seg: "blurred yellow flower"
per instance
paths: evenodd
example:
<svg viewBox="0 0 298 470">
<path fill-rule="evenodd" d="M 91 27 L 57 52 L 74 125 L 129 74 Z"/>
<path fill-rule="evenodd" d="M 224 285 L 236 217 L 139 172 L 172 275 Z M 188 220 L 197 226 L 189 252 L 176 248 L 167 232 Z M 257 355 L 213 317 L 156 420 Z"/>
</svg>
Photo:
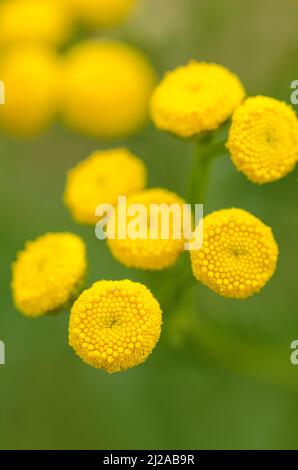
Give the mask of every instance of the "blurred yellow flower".
<svg viewBox="0 0 298 470">
<path fill-rule="evenodd" d="M 121 281 L 98 281 L 91 288 L 84 291 L 72 307 L 69 326 L 69 343 L 81 359 L 91 366 L 103 369 L 110 373 L 122 371 L 140 364 L 145 361 L 155 346 L 160 336 L 162 317 L 160 306 L 149 290 L 142 284 L 126 280 Z"/>
<path fill-rule="evenodd" d="M 24 250 L 18 253 L 17 258 L 13 265 L 12 289 L 15 304 L 17 309 L 21 311 L 24 315 L 31 317 L 37 317 L 49 313 L 65 306 L 75 295 L 78 291 L 84 279 L 86 268 L 86 252 L 84 242 L 77 236 L 71 233 L 49 233 L 39 237 L 35 241 L 27 242 Z"/>
<path fill-rule="evenodd" d="M 187 65 L 179 67 L 173 71 L 167 73 L 152 95 L 151 104 L 151 116 L 157 128 L 173 133 L 185 138 L 216 129 L 230 117 L 236 108 L 244 99 L 245 91 L 237 76 L 224 67 L 216 64 L 191 61 Z"/>
<path fill-rule="evenodd" d="M 93 27 L 109 27 L 120 23 L 125 20 L 129 13 L 132 9 L 136 2 L 136 0 L 66 0 L 73 9 L 79 19 L 87 25 Z"/>
<path fill-rule="evenodd" d="M 246 298 L 260 291 L 272 276 L 276 268 L 278 253 L 278 247 L 270 228 L 263 224 L 258 218 L 241 209 L 228 209 L 215 212 L 204 218 L 204 240 L 203 247 L 199 250 L 190 251 L 193 274 L 198 280 L 223 297 L 238 298 Z"/>
<path fill-rule="evenodd" d="M 294 169 L 298 159 L 298 120 L 295 111 L 287 104 L 278 100 L 269 97 L 259 96 L 249 98 L 234 113 L 227 146 L 231 153 L 232 160 L 239 171 L 243 172 L 251 181 L 261 184 L 271 182 L 279 179 L 285 176 Z"/>
<path fill-rule="evenodd" d="M 5 0 L 0 3 L 0 45 L 11 45 L 29 43 L 39 43 L 49 45 L 59 45 L 65 41 L 70 33 L 71 21 L 66 9 L 63 4 L 63 0 Z"/>
<path fill-rule="evenodd" d="M 134 204 L 142 204 L 146 213 L 144 219 L 139 221 L 138 233 L 142 234 L 142 238 L 138 238 L 132 239 L 128 236 L 123 239 L 117 236 L 119 227 L 118 225 L 114 238 L 108 238 L 108 245 L 114 257 L 125 266 L 148 270 L 161 270 L 174 264 L 179 256 L 184 250 L 184 240 L 183 233 L 178 234 L 181 238 L 175 238 L 173 229 L 174 217 L 174 213 L 169 211 L 169 238 L 163 238 L 161 234 L 162 226 L 162 219 L 161 212 L 157 213 L 155 217 L 150 214 L 150 204 L 165 205 L 169 210 L 173 204 L 182 207 L 185 201 L 176 194 L 167 190 L 158 188 L 152 188 L 132 195 L 127 200 L 127 206 Z M 156 239 L 151 237 L 150 232 L 153 228 L 154 225 L 157 231 L 157 235 Z M 128 215 L 124 223 L 130 224 L 134 218 Z M 117 225 L 118 218 L 118 214 L 116 210 L 115 221 Z"/>
<path fill-rule="evenodd" d="M 58 105 L 58 93 L 59 63 L 57 57 L 52 53 L 44 49 L 37 47 L 24 47 L 20 46 L 9 50 L 2 54 L 0 61 L 0 75 L 5 87 L 5 104 L 0 107 L 0 127 L 13 134 L 20 136 L 32 136 L 44 130 L 50 123 L 57 111 Z"/>
<path fill-rule="evenodd" d="M 142 161 L 127 150 L 123 148 L 95 152 L 88 158 L 69 171 L 64 196 L 64 201 L 77 221 L 82 223 L 91 224 L 96 222 L 95 209 L 100 204 L 117 204 L 118 195 L 129 195 L 142 189 L 146 186 L 146 168 Z"/>
<path fill-rule="evenodd" d="M 142 53 L 130 46 L 116 42 L 106 41 L 86 41 L 74 47 L 66 57 L 63 69 L 62 112 L 65 120 L 73 129 L 89 135 L 104 138 L 115 138 L 133 133 L 144 124 L 148 115 L 148 107 L 149 99 L 154 83 L 154 72 L 146 58 Z"/>
</svg>

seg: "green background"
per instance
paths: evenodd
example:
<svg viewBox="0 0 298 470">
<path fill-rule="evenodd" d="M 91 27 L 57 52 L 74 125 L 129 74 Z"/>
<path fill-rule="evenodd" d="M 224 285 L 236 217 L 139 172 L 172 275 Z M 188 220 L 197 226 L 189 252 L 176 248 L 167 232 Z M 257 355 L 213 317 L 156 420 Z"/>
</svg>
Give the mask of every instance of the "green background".
<svg viewBox="0 0 298 470">
<path fill-rule="evenodd" d="M 26 141 L 0 135 L 0 212 L 1 216 L 0 247 L 0 339 L 6 344 L 6 366 L 0 366 L 0 448 L 5 449 L 155 449 L 298 448 L 298 367 L 290 364 L 290 342 L 298 337 L 298 262 L 297 173 L 266 187 L 254 186 L 235 170 L 228 156 L 218 159 L 213 168 L 204 212 L 232 206 L 247 209 L 272 226 L 280 247 L 280 258 L 277 272 L 273 279 L 259 295 L 244 301 L 233 301 L 220 298 L 201 285 L 195 286 L 196 312 L 201 326 L 195 342 L 186 340 L 175 348 L 165 334 L 146 363 L 124 373 L 110 375 L 87 366 L 77 358 L 67 344 L 68 312 L 35 320 L 26 319 L 13 308 L 10 290 L 10 265 L 26 240 L 48 231 L 70 230 L 81 235 L 88 244 L 89 270 L 88 285 L 97 280 L 131 278 L 149 283 L 158 297 L 155 281 L 146 282 L 145 274 L 125 269 L 113 260 L 104 243 L 96 240 L 93 229 L 75 225 L 61 201 L 66 171 L 93 150 L 108 146 L 73 134 L 57 124 L 41 137 Z M 133 18 L 124 26 L 109 32 L 109 36 L 123 39 L 137 45 L 146 51 L 160 74 L 193 58 L 225 64 L 239 75 L 249 94 L 265 94 L 290 101 L 290 82 L 297 78 L 298 0 L 144 0 Z M 134 137 L 110 145 L 126 145 L 144 160 L 148 166 L 150 186 L 160 185 L 184 194 L 191 163 L 191 146 L 157 131 L 150 125 Z M 164 316 L 165 327 L 175 313 L 165 310 Z"/>
</svg>

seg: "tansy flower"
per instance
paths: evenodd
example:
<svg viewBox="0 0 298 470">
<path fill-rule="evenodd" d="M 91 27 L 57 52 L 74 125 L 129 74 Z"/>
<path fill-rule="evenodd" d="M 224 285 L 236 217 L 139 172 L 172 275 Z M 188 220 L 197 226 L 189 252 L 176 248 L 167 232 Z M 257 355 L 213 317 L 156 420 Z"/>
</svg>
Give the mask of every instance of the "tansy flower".
<svg viewBox="0 0 298 470">
<path fill-rule="evenodd" d="M 59 66 L 56 56 L 46 50 L 36 47 L 23 47 L 21 46 L 5 52 L 0 59 L 0 76 L 5 86 L 5 104 L 0 107 L 0 126 L 12 134 L 24 136 L 32 136 L 44 130 L 49 124 L 57 110 L 58 104 L 58 91 L 57 87 L 59 75 Z"/>
<path fill-rule="evenodd" d="M 124 221 L 125 228 L 118 225 L 118 210 L 115 216 L 116 230 L 115 237 L 108 237 L 108 245 L 114 257 L 125 266 L 148 270 L 161 270 L 174 264 L 184 249 L 184 239 L 182 231 L 182 223 L 179 227 L 180 232 L 176 234 L 174 227 L 174 213 L 170 210 L 177 208 L 180 214 L 182 213 L 182 207 L 185 201 L 176 194 L 160 188 L 153 188 L 134 194 L 128 198 L 126 203 L 127 208 L 133 204 L 142 205 L 144 208 L 144 213 L 131 215 L 127 213 L 127 217 Z M 154 214 L 149 210 L 152 204 L 167 208 L 169 216 L 167 227 L 169 236 L 162 238 L 162 225 L 168 221 L 162 217 L 161 212 Z M 130 225 L 133 221 L 137 216 L 136 238 L 122 237 L 117 236 L 119 232 L 128 231 Z M 156 238 L 152 237 L 155 230 Z"/>
<path fill-rule="evenodd" d="M 110 27 L 122 22 L 126 18 L 136 2 L 136 0 L 64 0 L 67 1 L 76 14 L 78 18 L 88 26 L 97 27 Z"/>
<path fill-rule="evenodd" d="M 103 138 L 115 138 L 133 133 L 144 124 L 148 114 L 149 99 L 154 83 L 154 71 L 144 55 L 132 47 L 117 42 L 105 41 L 86 41 L 74 47 L 66 57 L 63 69 L 62 90 L 62 113 L 67 124 L 78 131 L 93 136 Z"/>
<path fill-rule="evenodd" d="M 263 224 L 260 220 L 244 210 L 238 209 L 227 209 L 212 213 L 204 218 L 204 238 L 203 247 L 199 250 L 191 251 L 192 268 L 194 275 L 198 280 L 223 297 L 240 298 L 246 298 L 260 291 L 273 274 L 276 268 L 278 253 L 278 247 L 270 228 Z"/>
<path fill-rule="evenodd" d="M 110 373 L 122 371 L 135 366 L 145 361 L 155 346 L 160 336 L 162 317 L 160 306 L 149 290 L 142 284 L 126 280 L 120 281 L 98 281 L 89 289 L 84 291 L 72 307 L 69 326 L 69 343 L 82 360 L 94 367 L 103 369 Z"/>
<path fill-rule="evenodd" d="M 70 31 L 70 17 L 63 5 L 63 0 L 3 0 L 0 5 L 0 44 L 5 46 L 9 45 L 29 43 L 42 43 L 48 45 L 59 45 L 66 39 Z"/>
<path fill-rule="evenodd" d="M 285 103 L 272 98 L 259 96 L 246 99 L 244 104 L 237 109 L 233 116 L 227 146 L 231 153 L 232 160 L 238 170 L 244 173 L 253 182 L 262 184 L 277 180 L 285 176 L 294 169 L 298 158 L 298 120 L 296 114 L 292 108 Z"/>
<path fill-rule="evenodd" d="M 33 241 L 27 243 L 24 250 L 18 253 L 17 258 L 13 265 L 12 289 L 15 304 L 17 309 L 21 311 L 24 315 L 31 317 L 37 317 L 64 307 L 77 293 L 83 281 L 86 270 L 86 259 L 85 246 L 82 240 L 77 236 L 71 233 L 49 233 L 40 237 Z"/>
<path fill-rule="evenodd" d="M 74 218 L 79 222 L 89 224 L 94 224 L 97 220 L 95 213 L 96 207 L 100 204 L 117 204 L 118 195 L 129 195 L 144 188 L 146 184 L 146 168 L 142 161 L 127 150 L 122 148 L 112 150 L 98 151 L 69 171 L 64 196 L 64 200 L 71 212 Z"/>
<path fill-rule="evenodd" d="M 245 91 L 238 77 L 222 66 L 216 64 L 191 61 L 187 65 L 179 67 L 173 71 L 167 73 L 164 78 L 154 91 L 151 102 L 151 116 L 157 128 L 173 133 L 185 138 L 216 129 L 230 117 L 236 108 L 242 101 L 245 95 Z"/>
</svg>

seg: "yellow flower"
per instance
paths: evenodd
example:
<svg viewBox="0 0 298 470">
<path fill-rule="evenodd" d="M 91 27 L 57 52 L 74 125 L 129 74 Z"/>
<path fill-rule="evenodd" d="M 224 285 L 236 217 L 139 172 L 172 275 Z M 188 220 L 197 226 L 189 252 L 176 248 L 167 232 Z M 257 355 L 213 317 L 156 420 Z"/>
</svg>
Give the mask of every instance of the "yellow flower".
<svg viewBox="0 0 298 470">
<path fill-rule="evenodd" d="M 154 71 L 144 55 L 132 47 L 117 42 L 107 41 L 86 41 L 74 47 L 66 57 L 63 69 L 62 112 L 65 120 L 73 129 L 91 136 L 110 139 L 128 135 L 138 130 L 145 122 L 148 115 L 149 99 L 154 83 Z"/>
<path fill-rule="evenodd" d="M 0 75 L 5 87 L 5 104 L 0 107 L 0 126 L 12 134 L 24 136 L 32 136 L 42 131 L 47 127 L 54 116 L 58 106 L 58 91 L 57 87 L 59 75 L 59 68 L 56 56 L 46 50 L 35 47 L 18 47 L 6 52 L 0 59 Z"/>
<path fill-rule="evenodd" d="M 136 230 L 141 237 L 132 239 L 127 236 L 123 239 L 117 236 L 118 230 L 128 229 L 129 224 L 133 223 L 134 216 L 127 215 L 125 227 L 117 226 L 115 237 L 108 238 L 108 245 L 114 257 L 125 266 L 148 270 L 161 270 L 174 264 L 184 249 L 184 242 L 183 233 L 179 232 L 180 239 L 175 237 L 173 232 L 174 218 L 173 212 L 169 211 L 169 238 L 162 238 L 162 218 L 160 212 L 154 215 L 150 214 L 150 204 L 164 205 L 169 210 L 173 204 L 181 207 L 185 201 L 177 195 L 164 189 L 157 188 L 153 188 L 134 194 L 127 199 L 127 207 L 133 204 L 142 204 L 144 207 L 144 214 L 140 214 L 140 222 Z M 157 231 L 157 239 L 150 238 L 150 230 L 153 234 L 154 226 Z M 115 220 L 117 224 L 118 212 L 117 210 Z"/>
<path fill-rule="evenodd" d="M 216 129 L 230 117 L 236 108 L 244 99 L 245 91 L 238 77 L 222 66 L 214 64 L 192 61 L 185 66 L 182 66 L 166 74 L 164 78 L 154 91 L 151 102 L 151 116 L 157 128 L 173 133 L 185 138 Z"/>
<path fill-rule="evenodd" d="M 223 297 L 240 298 L 246 298 L 260 291 L 273 274 L 276 268 L 278 253 L 278 247 L 270 228 L 263 224 L 260 220 L 244 210 L 238 209 L 228 209 L 215 212 L 204 218 L 204 238 L 203 247 L 199 250 L 190 251 L 193 273 L 198 280 Z"/>
<path fill-rule="evenodd" d="M 67 0 L 70 5 L 79 18 L 86 24 L 93 27 L 109 27 L 120 23 L 125 20 L 131 10 L 136 2 L 136 0 Z"/>
<path fill-rule="evenodd" d="M 43 43 L 49 45 L 59 45 L 66 39 L 70 31 L 70 19 L 65 10 L 61 4 L 61 0 L 6 0 L 0 3 L 0 44 L 5 46 L 20 43 L 30 43 L 34 42 Z"/>
<path fill-rule="evenodd" d="M 64 196 L 64 200 L 69 209 L 76 220 L 81 223 L 92 224 L 96 222 L 95 209 L 100 204 L 109 204 L 116 205 L 118 196 L 129 195 L 142 189 L 146 186 L 146 168 L 142 161 L 127 150 L 122 148 L 112 150 L 98 151 L 69 171 Z"/>
<path fill-rule="evenodd" d="M 24 315 L 31 317 L 37 317 L 49 313 L 65 306 L 76 294 L 83 282 L 86 270 L 86 259 L 85 246 L 82 240 L 77 236 L 71 233 L 48 233 L 38 238 L 34 241 L 28 242 L 24 250 L 18 253 L 17 258 L 13 265 L 12 291 L 16 308 L 21 311 Z"/>
<path fill-rule="evenodd" d="M 231 153 L 232 160 L 238 170 L 244 173 L 251 181 L 261 184 L 271 182 L 279 179 L 285 176 L 294 169 L 298 158 L 298 120 L 296 114 L 292 108 L 285 103 L 272 98 L 259 96 L 246 99 L 243 105 L 238 108 L 234 114 L 228 140 L 227 146 Z"/>
<path fill-rule="evenodd" d="M 103 369 L 110 373 L 122 371 L 144 362 L 152 351 L 160 336 L 162 317 L 160 306 L 149 290 L 142 284 L 126 280 L 120 281 L 98 281 L 90 288 L 84 291 L 72 307 L 69 326 L 69 343 L 82 360 L 94 367 Z"/>
</svg>

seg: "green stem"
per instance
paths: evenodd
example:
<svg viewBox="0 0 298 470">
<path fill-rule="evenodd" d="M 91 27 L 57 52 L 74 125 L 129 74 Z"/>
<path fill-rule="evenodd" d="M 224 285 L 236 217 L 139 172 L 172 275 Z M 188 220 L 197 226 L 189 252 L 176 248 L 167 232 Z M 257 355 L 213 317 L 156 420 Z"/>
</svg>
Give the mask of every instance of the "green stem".
<svg viewBox="0 0 298 470">
<path fill-rule="evenodd" d="M 193 204 L 198 203 L 203 203 L 205 198 L 207 187 L 211 163 L 210 148 L 208 139 L 201 139 L 196 146 L 194 155 L 189 187 L 188 194 L 187 198 L 189 203 Z"/>
<path fill-rule="evenodd" d="M 166 335 L 169 341 L 173 346 L 182 345 L 191 332 L 193 324 L 192 318 L 194 314 L 193 303 L 193 283 L 195 279 L 190 270 L 188 264 L 188 269 L 183 278 L 175 273 L 172 277 L 172 286 L 171 301 L 167 300 L 167 307 L 171 316 L 168 321 L 168 330 Z M 193 166 L 191 173 L 187 200 L 191 204 L 204 203 L 207 190 L 211 166 L 214 157 L 218 155 L 222 151 L 223 147 L 222 143 L 217 142 L 213 142 L 213 135 L 209 133 L 200 138 L 197 142 L 193 160 Z"/>
</svg>

